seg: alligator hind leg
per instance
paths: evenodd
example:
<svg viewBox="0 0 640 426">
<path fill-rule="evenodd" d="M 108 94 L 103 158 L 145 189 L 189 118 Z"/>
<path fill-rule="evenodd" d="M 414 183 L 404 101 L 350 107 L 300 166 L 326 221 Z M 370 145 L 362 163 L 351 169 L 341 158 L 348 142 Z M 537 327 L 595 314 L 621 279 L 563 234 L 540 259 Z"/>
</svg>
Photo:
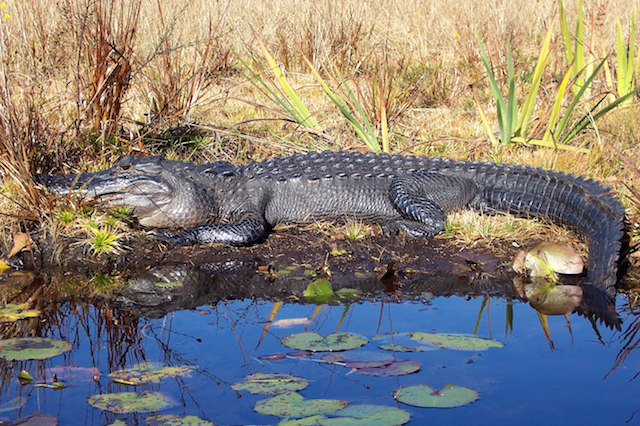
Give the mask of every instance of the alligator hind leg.
<svg viewBox="0 0 640 426">
<path fill-rule="evenodd" d="M 254 242 L 264 235 L 265 229 L 265 221 L 251 216 L 235 223 L 208 224 L 199 226 L 183 231 L 176 232 L 156 231 L 148 232 L 154 238 L 168 243 L 174 246 L 179 246 L 192 245 L 198 243 L 227 243 L 235 245 L 246 245 Z"/>
<path fill-rule="evenodd" d="M 444 230 L 446 213 L 465 207 L 476 196 L 477 190 L 476 184 L 470 179 L 443 175 L 438 173 L 418 172 L 396 177 L 392 183 L 390 191 L 391 199 L 404 217 L 391 222 L 388 226 L 392 229 L 399 229 L 411 236 L 418 237 L 424 237 L 436 235 Z"/>
</svg>

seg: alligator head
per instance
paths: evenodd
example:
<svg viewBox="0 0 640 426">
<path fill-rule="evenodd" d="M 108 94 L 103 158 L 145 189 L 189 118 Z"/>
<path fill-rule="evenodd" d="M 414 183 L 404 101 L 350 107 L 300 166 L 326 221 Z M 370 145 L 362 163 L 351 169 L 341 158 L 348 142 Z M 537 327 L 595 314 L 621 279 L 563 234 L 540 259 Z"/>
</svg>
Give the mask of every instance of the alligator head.
<svg viewBox="0 0 640 426">
<path fill-rule="evenodd" d="M 170 228 L 192 226 L 206 222 L 212 214 L 212 205 L 204 200 L 201 191 L 196 191 L 193 182 L 185 177 L 190 165 L 181 162 L 165 160 L 160 157 L 138 157 L 126 156 L 111 168 L 101 172 L 62 176 L 36 176 L 36 180 L 43 184 L 56 195 L 63 195 L 74 193 L 109 206 L 125 206 L 130 208 L 142 226 L 149 227 Z"/>
</svg>

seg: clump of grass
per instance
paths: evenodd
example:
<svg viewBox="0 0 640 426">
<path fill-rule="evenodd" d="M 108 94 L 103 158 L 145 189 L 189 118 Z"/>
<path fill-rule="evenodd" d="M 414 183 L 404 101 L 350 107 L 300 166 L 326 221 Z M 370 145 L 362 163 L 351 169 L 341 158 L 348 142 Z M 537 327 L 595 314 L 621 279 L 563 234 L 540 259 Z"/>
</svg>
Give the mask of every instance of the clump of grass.
<svg viewBox="0 0 640 426">
<path fill-rule="evenodd" d="M 120 241 L 124 238 L 125 234 L 116 231 L 112 228 L 108 226 L 96 226 L 87 226 L 88 236 L 83 242 L 83 244 L 87 245 L 92 253 L 96 255 L 107 254 L 117 254 L 121 252 L 122 248 Z"/>
<path fill-rule="evenodd" d="M 360 221 L 353 220 L 349 220 L 345 225 L 345 235 L 347 239 L 354 242 L 359 240 L 371 234 L 371 226 Z"/>
</svg>

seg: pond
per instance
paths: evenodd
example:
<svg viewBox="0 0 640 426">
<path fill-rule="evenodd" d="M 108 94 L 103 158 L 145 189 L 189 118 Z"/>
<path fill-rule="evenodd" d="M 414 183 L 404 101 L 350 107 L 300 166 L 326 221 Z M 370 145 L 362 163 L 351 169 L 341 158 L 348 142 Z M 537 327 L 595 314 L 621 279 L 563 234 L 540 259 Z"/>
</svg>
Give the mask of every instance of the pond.
<svg viewBox="0 0 640 426">
<path fill-rule="evenodd" d="M 176 262 L 171 256 L 158 265 L 139 265 L 142 269 L 101 273 L 91 270 L 4 273 L 0 282 L 5 303 L 25 303 L 41 312 L 36 318 L 1 323 L 3 338 L 43 336 L 70 343 L 70 350 L 43 360 L 1 361 L 0 416 L 7 424 L 53 424 L 56 417 L 61 425 L 168 424 L 269 425 L 292 419 L 258 413 L 270 395 L 251 393 L 237 386 L 246 376 L 261 373 L 289 374 L 308 381 L 308 386 L 298 392 L 306 401 L 321 399 L 347 401 L 350 407 L 370 403 L 410 415 L 409 425 L 438 424 L 619 424 L 640 422 L 639 380 L 640 363 L 634 350 L 640 341 L 638 311 L 630 307 L 626 297 L 618 295 L 616 309 L 622 321 L 618 331 L 613 313 L 586 299 L 579 314 L 548 316 L 539 313 L 515 294 L 510 277 L 501 267 L 480 267 L 456 252 L 430 247 L 423 258 L 402 258 L 389 249 L 381 255 L 377 246 L 367 246 L 368 262 L 355 245 L 348 245 L 346 254 L 340 252 L 275 256 L 255 249 L 229 248 L 206 257 L 212 262 Z M 416 372 L 398 375 L 384 362 L 382 372 L 366 374 L 361 368 L 327 361 L 326 352 L 309 353 L 293 348 L 287 336 L 306 331 L 325 336 L 335 333 L 354 333 L 367 339 L 361 348 L 338 354 L 370 362 L 389 357 L 420 366 Z M 397 389 L 426 384 L 437 390 L 449 383 L 477 391 L 479 398 L 454 408 L 424 408 L 399 402 L 394 396 Z M 149 408 L 144 412 L 121 413 L 109 411 L 95 396 L 127 392 L 168 398 L 166 408 Z M 431 344 L 411 338 L 406 333 L 460 334 L 481 337 L 488 347 L 459 348 L 454 344 Z M 320 279 L 329 279 L 333 291 L 353 289 L 324 301 L 306 299 L 304 289 Z M 156 370 L 167 374 L 133 386 L 136 377 L 112 375 L 131 368 Z M 386 351 L 379 347 L 384 342 L 424 349 L 420 351 Z M 162 423 L 156 415 L 193 416 L 180 423 Z M 401 424 L 368 419 L 357 423 L 325 423 L 330 424 Z M 18 378 L 23 369 L 34 378 L 28 384 Z M 311 263 L 325 257 L 323 268 Z M 336 418 L 336 413 L 325 413 L 323 417 Z M 401 242 L 403 251 L 413 249 Z M 59 390 L 50 386 L 62 382 Z"/>
</svg>

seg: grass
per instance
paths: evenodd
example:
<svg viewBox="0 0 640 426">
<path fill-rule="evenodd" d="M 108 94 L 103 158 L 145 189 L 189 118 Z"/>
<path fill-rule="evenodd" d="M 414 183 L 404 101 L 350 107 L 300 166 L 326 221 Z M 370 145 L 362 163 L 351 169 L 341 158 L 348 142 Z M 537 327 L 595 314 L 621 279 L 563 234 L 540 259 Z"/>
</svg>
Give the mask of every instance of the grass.
<svg viewBox="0 0 640 426">
<path fill-rule="evenodd" d="M 310 149 L 368 149 L 466 159 L 499 160 L 557 169 L 607 181 L 627 204 L 632 227 L 640 213 L 640 177 L 632 169 L 640 167 L 640 109 L 634 88 L 640 84 L 634 1 L 626 0 L 603 5 L 575 0 L 558 3 L 552 0 L 506 2 L 500 7 L 478 0 L 454 4 L 440 0 L 377 0 L 366 8 L 356 1 L 305 0 L 223 1 L 84 0 L 55 2 L 36 1 L 7 3 L 0 18 L 0 175 L 3 187 L 0 203 L 5 236 L 18 228 L 36 231 L 41 217 L 58 217 L 59 222 L 74 221 L 55 200 L 29 182 L 32 173 L 93 171 L 109 166 L 121 156 L 139 151 L 202 162 L 220 160 L 244 162 Z M 274 92 L 289 109 L 285 121 L 281 110 L 265 108 Z M 506 142 L 516 139 L 543 141 L 547 146 L 515 145 Z M 258 52 L 263 64 L 257 69 L 249 52 Z M 103 234 L 97 245 L 118 247 Z M 555 148 L 559 143 L 576 149 L 564 152 Z M 497 129 L 503 144 L 491 143 Z M 301 126 L 311 127 L 311 131 L 295 131 Z"/>
</svg>

